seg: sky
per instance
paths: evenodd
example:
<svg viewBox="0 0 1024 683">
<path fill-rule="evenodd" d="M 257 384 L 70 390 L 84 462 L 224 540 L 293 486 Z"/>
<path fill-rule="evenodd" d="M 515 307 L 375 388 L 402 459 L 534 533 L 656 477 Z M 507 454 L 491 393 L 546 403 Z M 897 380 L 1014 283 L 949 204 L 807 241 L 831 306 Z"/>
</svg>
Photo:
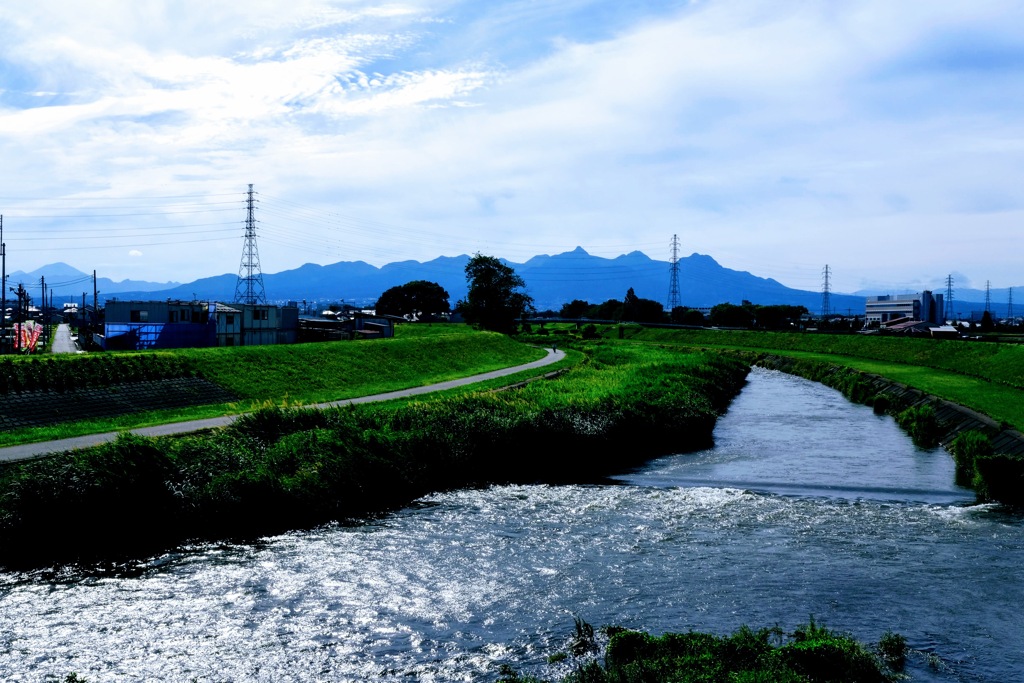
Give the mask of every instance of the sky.
<svg viewBox="0 0 1024 683">
<path fill-rule="evenodd" d="M 827 264 L 832 292 L 943 290 L 949 274 L 957 287 L 1024 286 L 1024 5 L 1016 0 L 664 0 L 396 0 L 253 0 L 243 3 L 214 0 L 38 0 L 0 4 L 0 202 L 9 273 L 60 261 L 107 278 L 182 282 L 240 270 L 249 184 L 253 184 L 260 268 L 270 274 L 312 263 L 362 260 L 375 265 L 480 252 L 515 261 L 582 248 L 610 258 L 637 250 L 666 262 L 677 234 L 680 255 L 708 254 L 725 266 L 819 292 Z"/>
</svg>

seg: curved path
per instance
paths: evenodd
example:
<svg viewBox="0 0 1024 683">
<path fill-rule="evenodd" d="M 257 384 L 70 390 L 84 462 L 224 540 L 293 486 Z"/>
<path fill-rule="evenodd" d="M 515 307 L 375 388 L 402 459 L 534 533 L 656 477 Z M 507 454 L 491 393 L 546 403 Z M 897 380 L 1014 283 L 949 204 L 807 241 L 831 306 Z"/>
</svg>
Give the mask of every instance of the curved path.
<svg viewBox="0 0 1024 683">
<path fill-rule="evenodd" d="M 565 358 L 565 352 L 548 348 L 546 357 L 530 363 L 439 383 L 384 393 L 307 406 L 313 408 L 327 408 L 351 404 L 384 401 L 440 391 L 498 378 L 524 371 L 535 369 L 556 363 Z M 84 448 L 112 441 L 122 432 L 109 432 L 57 440 L 0 448 L 0 462 L 23 460 L 79 448 Z M 124 431 L 146 436 L 159 436 L 181 434 L 226 426 L 234 422 L 240 415 L 230 415 L 214 418 L 173 423 L 133 429 Z"/>
</svg>

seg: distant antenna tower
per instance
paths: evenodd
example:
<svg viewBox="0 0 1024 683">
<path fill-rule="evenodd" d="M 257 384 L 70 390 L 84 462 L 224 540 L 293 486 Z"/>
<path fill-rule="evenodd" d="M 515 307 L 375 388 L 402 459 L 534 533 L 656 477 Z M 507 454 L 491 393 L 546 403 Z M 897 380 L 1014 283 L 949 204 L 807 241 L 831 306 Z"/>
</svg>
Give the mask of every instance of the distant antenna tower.
<svg viewBox="0 0 1024 683">
<path fill-rule="evenodd" d="M 1012 292 L 1013 288 L 1009 286 L 1008 291 L 1007 320 L 1008 319 L 1010 325 L 1013 325 L 1013 297 Z"/>
<path fill-rule="evenodd" d="M 678 236 L 674 233 L 671 243 L 671 248 L 672 252 L 670 264 L 670 282 L 668 300 L 668 309 L 670 316 L 675 309 L 681 306 L 679 282 L 679 265 L 678 261 L 679 243 Z"/>
<path fill-rule="evenodd" d="M 253 184 L 248 184 L 246 233 L 234 298 L 236 303 L 251 304 L 267 303 L 256 240 L 255 202 Z"/>
<path fill-rule="evenodd" d="M 830 288 L 830 277 L 831 273 L 829 265 L 827 263 L 823 271 L 822 305 L 821 314 L 822 318 L 827 318 L 831 315 Z"/>
<path fill-rule="evenodd" d="M 986 280 L 985 299 L 985 312 L 991 314 L 991 306 L 990 285 L 990 281 Z"/>
<path fill-rule="evenodd" d="M 950 321 L 954 321 L 953 296 L 954 291 L 953 288 L 953 277 L 950 273 L 946 279 L 945 316 L 946 320 Z"/>
</svg>

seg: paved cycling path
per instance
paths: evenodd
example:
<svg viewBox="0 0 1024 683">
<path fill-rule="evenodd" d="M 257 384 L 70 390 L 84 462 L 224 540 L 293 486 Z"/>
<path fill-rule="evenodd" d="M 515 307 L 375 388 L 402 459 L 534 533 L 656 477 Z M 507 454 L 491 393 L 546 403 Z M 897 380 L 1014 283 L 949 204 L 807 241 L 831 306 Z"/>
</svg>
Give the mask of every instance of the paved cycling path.
<svg viewBox="0 0 1024 683">
<path fill-rule="evenodd" d="M 556 363 L 565 357 L 565 351 L 547 349 L 547 355 L 542 359 L 526 364 L 439 383 L 384 393 L 312 405 L 307 407 L 324 408 L 410 397 L 449 389 L 498 378 L 524 371 L 535 369 Z M 65 439 L 0 448 L 0 462 L 30 459 L 53 453 L 93 446 L 115 440 L 121 432 L 108 432 Z M 240 415 L 229 415 L 220 417 L 182 422 L 125 430 L 135 434 L 150 436 L 182 434 L 227 426 L 235 421 Z"/>
</svg>

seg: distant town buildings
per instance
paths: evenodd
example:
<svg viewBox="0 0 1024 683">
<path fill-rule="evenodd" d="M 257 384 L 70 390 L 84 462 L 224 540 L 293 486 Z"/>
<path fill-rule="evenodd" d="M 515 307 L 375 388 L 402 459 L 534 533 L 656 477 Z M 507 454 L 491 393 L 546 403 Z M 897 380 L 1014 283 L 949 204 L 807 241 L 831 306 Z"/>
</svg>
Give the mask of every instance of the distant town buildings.
<svg viewBox="0 0 1024 683">
<path fill-rule="evenodd" d="M 300 317 L 297 305 L 278 306 L 263 303 L 253 304 L 166 300 L 162 301 L 123 301 L 111 300 L 106 303 L 102 335 L 97 335 L 92 339 L 105 350 L 135 350 L 169 348 L 245 346 L 283 344 L 326 339 L 382 338 L 394 336 L 394 319 L 388 317 L 354 313 L 341 320 L 324 320 Z M 329 327 L 330 333 L 325 333 L 324 327 Z"/>
</svg>

